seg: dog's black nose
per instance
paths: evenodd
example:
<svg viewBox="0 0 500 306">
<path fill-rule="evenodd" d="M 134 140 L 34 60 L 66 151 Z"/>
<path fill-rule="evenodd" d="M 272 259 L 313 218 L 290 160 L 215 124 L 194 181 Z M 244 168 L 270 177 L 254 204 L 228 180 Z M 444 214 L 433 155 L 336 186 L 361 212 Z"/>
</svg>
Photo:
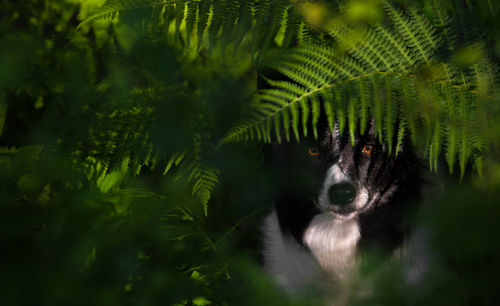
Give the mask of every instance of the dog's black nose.
<svg viewBox="0 0 500 306">
<path fill-rule="evenodd" d="M 331 186 L 329 190 L 329 194 L 330 200 L 333 205 L 337 205 L 344 206 L 350 204 L 355 199 L 356 195 L 356 187 L 349 183 L 340 183 Z"/>
</svg>

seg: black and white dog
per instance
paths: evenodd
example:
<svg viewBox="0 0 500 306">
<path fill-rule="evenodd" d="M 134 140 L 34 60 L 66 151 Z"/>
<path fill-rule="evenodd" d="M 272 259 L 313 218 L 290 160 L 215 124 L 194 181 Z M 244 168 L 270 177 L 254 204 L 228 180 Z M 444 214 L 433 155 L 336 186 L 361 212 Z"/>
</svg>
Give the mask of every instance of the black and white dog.
<svg viewBox="0 0 500 306">
<path fill-rule="evenodd" d="M 278 157 L 275 161 L 274 179 L 278 190 L 274 211 L 266 218 L 263 226 L 264 240 L 264 265 L 282 287 L 294 291 L 317 284 L 326 278 L 336 281 L 347 279 L 360 254 L 366 250 L 375 250 L 379 253 L 391 253 L 403 244 L 411 226 L 405 214 L 417 204 L 420 194 L 420 163 L 409 143 L 403 144 L 395 157 L 394 147 L 390 156 L 386 147 L 376 140 L 372 121 L 365 135 L 357 134 L 353 145 L 347 133 L 341 134 L 336 126 L 332 132 L 327 128 L 322 129 L 318 140 L 304 139 L 297 143 L 282 144 L 276 147 Z"/>
</svg>

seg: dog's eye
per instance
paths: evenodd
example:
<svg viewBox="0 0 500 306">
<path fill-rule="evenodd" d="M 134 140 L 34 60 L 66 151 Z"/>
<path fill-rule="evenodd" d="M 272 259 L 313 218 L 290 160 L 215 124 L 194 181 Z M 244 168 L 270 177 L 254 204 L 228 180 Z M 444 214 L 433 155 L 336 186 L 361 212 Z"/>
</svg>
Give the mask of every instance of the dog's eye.
<svg viewBox="0 0 500 306">
<path fill-rule="evenodd" d="M 311 147 L 309 148 L 308 149 L 308 155 L 312 157 L 315 157 L 320 155 L 320 154 L 319 150 L 315 147 Z"/>
<path fill-rule="evenodd" d="M 362 150 L 362 152 L 366 154 L 366 155 L 370 155 L 372 152 L 374 148 L 373 149 L 373 145 L 368 145 L 370 144 L 366 145 L 365 145 Z"/>
</svg>

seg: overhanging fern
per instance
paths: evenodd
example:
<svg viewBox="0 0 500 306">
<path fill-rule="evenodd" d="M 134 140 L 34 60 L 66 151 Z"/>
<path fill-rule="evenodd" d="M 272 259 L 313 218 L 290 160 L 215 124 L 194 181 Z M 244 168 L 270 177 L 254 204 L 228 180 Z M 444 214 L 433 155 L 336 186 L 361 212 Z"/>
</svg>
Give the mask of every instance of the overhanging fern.
<svg viewBox="0 0 500 306">
<path fill-rule="evenodd" d="M 259 92 L 248 117 L 227 134 L 221 143 L 253 139 L 269 142 L 274 136 L 278 142 L 311 134 L 318 137 L 317 126 L 320 114 L 324 111 L 331 129 L 337 123 L 342 131 L 348 129 L 352 142 L 357 128 L 364 135 L 369 120 L 373 117 L 378 140 L 386 143 L 390 154 L 396 154 L 407 137 L 427 151 L 430 168 L 436 170 L 438 157 L 444 153 L 451 172 L 458 166 L 462 176 L 471 157 L 478 171 L 482 166 L 481 154 L 487 147 L 489 139 L 483 134 L 488 107 L 497 83 L 497 67 L 482 57 L 464 64 L 451 57 L 458 44 L 457 37 L 446 11 L 433 2 L 431 6 L 434 19 L 428 19 L 417 6 L 398 7 L 387 1 L 381 1 L 384 18 L 381 22 L 366 24 L 348 21 L 329 24 L 322 30 L 314 29 L 305 23 L 295 2 L 287 0 L 235 1 L 223 0 L 179 0 L 165 1 L 143 0 L 108 0 L 102 7 L 87 18 L 81 25 L 102 18 L 117 18 L 137 11 L 150 13 L 145 29 L 157 33 L 167 33 L 169 40 L 188 48 L 195 54 L 220 54 L 224 57 L 231 50 L 235 56 L 240 49 L 255 58 L 261 57 L 271 47 L 299 46 L 286 52 L 281 57 L 265 63 L 292 81 L 267 80 L 271 88 Z M 142 166 L 154 167 L 160 163 L 165 166 L 164 173 L 176 166 L 181 166 L 187 179 L 192 183 L 192 194 L 199 198 L 206 214 L 211 192 L 218 181 L 218 170 L 203 158 L 205 154 L 195 133 L 192 144 L 168 148 L 168 152 L 158 151 L 145 126 L 131 124 L 127 127 L 114 126 L 105 132 L 109 134 L 102 142 L 107 146 L 90 155 L 90 166 L 97 168 L 91 173 L 103 181 L 114 170 L 138 174 Z M 115 129 L 120 129 L 118 139 L 110 137 Z M 478 44 L 471 47 L 481 51 L 482 46 Z M 123 144 L 124 136 L 131 143 Z"/>
<path fill-rule="evenodd" d="M 222 142 L 256 139 L 270 142 L 273 128 L 279 142 L 282 129 L 288 141 L 292 130 L 296 140 L 300 139 L 299 128 L 307 135 L 307 122 L 311 119 L 315 137 L 317 136 L 316 125 L 322 105 L 330 127 L 337 121 L 341 131 L 347 126 L 352 139 L 359 123 L 361 135 L 365 132 L 367 119 L 372 116 L 375 120 L 376 132 L 380 140 L 387 142 L 390 154 L 394 144 L 396 155 L 408 131 L 414 143 L 423 138 L 419 144 L 427 149 L 431 169 L 435 169 L 443 146 L 450 171 L 453 171 L 457 159 L 462 176 L 468 161 L 472 156 L 479 171 L 481 166 L 480 157 L 488 141 L 480 129 L 487 118 L 485 110 L 497 83 L 497 67 L 482 57 L 466 65 L 457 65 L 451 60 L 443 61 L 438 57 L 444 41 L 445 47 L 454 46 L 453 30 L 447 21 L 446 13 L 437 9 L 440 23 L 438 29 L 415 7 L 409 7 L 405 12 L 386 1 L 381 2 L 388 22 L 369 25 L 346 23 L 329 27 L 328 32 L 346 52 L 340 52 L 333 48 L 319 45 L 308 45 L 295 48 L 282 58 L 268 64 L 294 82 L 267 80 L 272 88 L 263 90 L 259 94 L 259 101 L 254 104 L 248 118 L 226 135 Z"/>
</svg>

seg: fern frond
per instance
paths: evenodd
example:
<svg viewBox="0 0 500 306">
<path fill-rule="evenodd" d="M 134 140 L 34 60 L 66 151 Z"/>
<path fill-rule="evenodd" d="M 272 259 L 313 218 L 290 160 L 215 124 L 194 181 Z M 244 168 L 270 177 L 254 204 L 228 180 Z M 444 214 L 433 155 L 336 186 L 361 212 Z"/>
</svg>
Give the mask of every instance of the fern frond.
<svg viewBox="0 0 500 306">
<path fill-rule="evenodd" d="M 262 28 L 259 28 L 260 24 L 258 18 L 257 20 L 256 33 L 264 32 L 264 34 L 262 43 L 260 44 L 262 51 L 261 52 L 267 50 L 270 44 L 274 37 L 278 34 L 280 26 L 286 14 L 287 7 L 288 7 L 290 2 L 287 0 L 274 0 L 269 8 L 269 13 L 266 26 L 266 31 L 262 31 Z"/>
<path fill-rule="evenodd" d="M 306 24 L 302 21 L 299 25 L 298 28 L 298 33 L 297 38 L 299 46 L 300 45 L 307 45 L 313 42 L 311 37 L 310 30 Z"/>
<path fill-rule="evenodd" d="M 187 0 L 175 0 L 175 38 L 178 39 L 180 38 L 180 30 L 181 24 L 185 17 L 186 4 Z"/>
<path fill-rule="evenodd" d="M 370 116 L 374 118 L 376 134 L 380 142 L 385 142 L 390 151 L 394 149 L 397 156 L 406 137 L 411 137 L 413 144 L 426 146 L 431 170 L 437 169 L 437 160 L 443 148 L 450 170 L 454 168 L 457 158 L 462 176 L 470 157 L 474 158 L 478 168 L 482 162 L 477 160 L 477 152 L 483 152 L 485 137 L 474 136 L 482 133 L 475 127 L 486 123 L 484 112 L 485 106 L 498 82 L 498 71 L 493 63 L 479 60 L 464 67 L 456 66 L 452 60 L 439 62 L 438 52 L 442 45 L 455 46 L 455 38 L 445 11 L 436 8 L 434 24 L 419 11 L 419 7 L 409 5 L 403 10 L 386 0 L 381 3 L 389 22 L 370 25 L 335 24 L 327 31 L 346 52 L 335 52 L 329 47 L 313 45 L 301 46 L 290 51 L 279 60 L 268 65 L 295 82 L 295 88 L 291 83 L 283 84 L 269 82 L 274 89 L 264 91 L 264 96 L 272 96 L 271 106 L 261 103 L 254 112 L 261 113 L 246 121 L 228 134 L 242 138 L 248 137 L 263 120 L 279 118 L 274 127 L 276 135 L 280 135 L 279 129 L 284 129 L 286 135 L 292 129 L 297 139 L 300 117 L 303 129 L 303 135 L 307 134 L 307 121 L 311 120 L 314 137 L 317 137 L 317 121 L 322 110 L 325 114 L 331 130 L 336 123 L 341 131 L 349 123 L 349 133 L 352 139 L 359 122 L 360 134 L 364 133 Z"/>
<path fill-rule="evenodd" d="M 415 6 L 409 6 L 408 8 L 410 19 L 415 26 L 415 28 L 420 35 L 422 35 L 422 40 L 424 41 L 423 46 L 430 46 L 431 50 L 435 50 L 440 42 L 439 36 L 436 35 L 436 30 L 428 20 L 421 14 L 417 10 Z"/>
<path fill-rule="evenodd" d="M 316 93 L 314 93 L 309 96 L 311 104 L 312 127 L 313 129 L 314 138 L 316 139 L 318 138 L 317 125 L 319 121 L 320 113 L 320 103 L 319 98 L 318 98 Z M 333 128 L 333 127 L 334 126 L 330 127 Z"/>
<path fill-rule="evenodd" d="M 372 105 L 373 114 L 372 114 L 375 120 L 375 130 L 380 142 L 382 142 L 383 132 L 382 134 L 383 126 L 383 115 L 384 117 L 381 95 L 381 90 L 379 84 L 378 75 L 373 75 L 371 79 L 372 83 L 373 101 L 373 107 Z"/>
<path fill-rule="evenodd" d="M 400 115 L 399 122 L 397 137 L 397 141 L 395 151 L 395 156 L 397 157 L 401 149 L 405 138 L 407 133 L 407 123 L 404 117 Z"/>
<path fill-rule="evenodd" d="M 295 10 L 293 0 L 251 0 L 247 1 L 213 0 L 170 0 L 166 1 L 152 0 L 108 0 L 81 23 L 80 26 L 90 23 L 100 18 L 110 17 L 116 18 L 120 12 L 138 9 L 151 8 L 153 13 L 150 22 L 154 25 L 164 25 L 167 33 L 173 24 L 174 41 L 180 41 L 184 38 L 188 48 L 192 39 L 198 41 L 198 53 L 205 44 L 210 55 L 215 48 L 220 48 L 223 59 L 227 49 L 232 48 L 236 54 L 243 44 L 248 47 L 245 51 L 254 57 L 262 55 L 280 33 L 280 29 L 284 23 L 288 25 L 284 35 L 285 48 L 297 39 L 304 43 L 310 40 L 305 37 L 308 32 L 308 26 L 302 22 Z"/>
<path fill-rule="evenodd" d="M 442 134 L 443 134 L 441 130 L 442 129 L 441 122 L 438 121 L 440 120 L 436 120 L 433 124 L 432 130 L 432 134 L 429 147 L 429 167 L 431 171 L 437 171 L 438 169 L 438 160 L 440 153 L 442 145 Z"/>
<path fill-rule="evenodd" d="M 410 47 L 414 48 L 425 63 L 429 63 L 432 56 L 432 49 L 429 43 L 434 41 L 434 39 L 427 40 L 421 39 L 429 34 L 428 33 L 424 33 L 406 16 L 405 16 L 401 10 L 392 6 L 387 0 L 382 0 L 382 5 L 393 22 L 396 29 Z M 433 30 L 429 23 L 428 25 L 422 24 L 423 29 L 429 31 L 433 31 Z"/>
<path fill-rule="evenodd" d="M 399 107 L 397 101 L 393 98 L 393 94 L 392 75 L 386 73 L 385 80 L 385 95 L 386 93 L 385 101 L 386 107 L 384 124 L 385 138 L 387 142 L 388 146 L 388 154 L 391 155 L 393 147 L 394 131 Z"/>
<path fill-rule="evenodd" d="M 222 32 L 220 42 L 221 40 L 221 50 L 224 55 L 228 41 L 232 41 L 234 35 L 233 34 L 235 30 L 235 26 L 237 21 L 238 15 L 240 8 L 240 1 L 236 0 L 226 2 L 225 12 L 224 14 L 225 16 L 222 27 Z"/>
<path fill-rule="evenodd" d="M 458 133 L 456 103 L 454 103 L 454 97 L 452 97 L 451 89 L 447 86 L 443 86 L 444 93 L 444 97 L 446 101 L 446 105 L 448 112 L 448 123 L 446 126 L 447 139 L 446 148 L 446 152 L 445 156 L 448 163 L 450 173 L 453 173 L 454 165 L 456 157 L 458 140 L 457 133 Z M 463 94 L 461 91 L 459 99 L 463 102 Z"/>
<path fill-rule="evenodd" d="M 292 5 L 287 9 L 285 17 L 285 30 L 282 45 L 282 47 L 287 48 L 288 48 L 292 45 L 294 37 L 298 37 L 301 21 L 298 14 L 297 14 L 295 9 Z"/>
<path fill-rule="evenodd" d="M 186 37 L 186 44 L 189 49 L 191 42 L 191 38 L 193 31 L 195 28 L 198 11 L 198 8 L 199 2 L 193 1 L 189 1 L 186 5 L 187 7 L 185 21 L 186 26 L 185 24 L 186 31 L 185 29 Z"/>
<path fill-rule="evenodd" d="M 319 92 L 323 98 L 323 104 L 325 109 L 325 113 L 327 118 L 329 128 L 332 132 L 336 121 L 340 122 L 339 123 L 339 128 L 342 133 L 346 124 L 345 113 L 345 109 L 342 105 L 342 98 L 341 94 L 339 90 L 335 85 L 333 88 L 326 88 Z M 335 118 L 335 114 L 337 111 L 337 118 Z"/>
<path fill-rule="evenodd" d="M 167 161 L 166 166 L 163 172 L 163 175 L 167 174 L 167 173 L 174 165 L 177 166 L 180 164 L 186 155 L 187 152 L 184 150 L 180 151 L 177 151 L 170 156 Z"/>
<path fill-rule="evenodd" d="M 207 216 L 208 210 L 208 203 L 211 197 L 211 192 L 219 182 L 219 171 L 214 168 L 202 168 L 197 164 L 193 164 L 188 180 L 193 183 L 192 194 L 196 196 L 200 201 L 202 205 L 205 216 Z"/>
<path fill-rule="evenodd" d="M 218 36 L 219 32 L 222 27 L 224 22 L 226 3 L 227 0 L 222 0 L 220 1 L 212 1 L 211 16 L 211 20 L 208 32 L 209 44 L 209 51 L 213 50 L 218 40 Z"/>
<path fill-rule="evenodd" d="M 355 143 L 355 131 L 357 128 L 357 108 L 358 104 L 356 99 L 353 96 L 348 102 L 348 109 L 347 114 L 349 129 L 349 133 L 351 141 L 351 144 L 354 145 Z"/>
<path fill-rule="evenodd" d="M 387 47 L 388 52 L 393 59 L 397 62 L 396 66 L 400 71 L 405 72 L 411 67 L 415 64 L 414 55 L 411 49 L 407 48 L 402 39 L 398 36 L 392 34 L 384 27 L 379 24 L 377 24 L 374 29 L 378 34 L 376 37 L 379 41 L 379 45 Z"/>
<path fill-rule="evenodd" d="M 199 51 L 202 45 L 204 34 L 205 36 L 205 31 L 208 25 L 209 15 L 210 15 L 211 3 L 210 1 L 200 1 L 202 2 L 198 2 L 197 23 L 198 46 L 197 49 Z"/>
<path fill-rule="evenodd" d="M 244 39 L 248 32 L 252 27 L 252 23 L 254 19 L 253 10 L 255 6 L 255 0 L 245 0 L 240 7 L 239 14 L 235 28 L 235 34 L 233 38 L 234 46 L 234 52 L 236 53 L 239 49 Z"/>
<path fill-rule="evenodd" d="M 362 64 L 364 68 L 368 71 L 380 71 L 379 66 L 380 58 L 376 58 L 376 54 L 371 53 L 364 45 L 363 40 L 366 34 L 365 29 L 361 28 L 354 29 L 347 26 L 346 24 L 342 26 L 336 26 L 331 28 L 329 32 L 341 45 L 345 46 L 347 50 L 358 62 Z M 353 41 L 353 37 L 357 37 L 359 36 L 364 36 L 358 39 L 354 40 Z"/>
<path fill-rule="evenodd" d="M 463 178 L 465 171 L 467 163 L 472 153 L 473 139 L 472 133 L 472 129 L 469 129 L 467 125 L 463 125 L 460 132 L 461 135 L 459 143 L 458 158 L 459 163 L 460 167 L 460 177 Z"/>
<path fill-rule="evenodd" d="M 359 87 L 359 92 L 361 104 L 360 107 L 361 108 L 360 113 L 361 111 L 360 120 L 360 131 L 361 135 L 364 135 L 367 125 L 370 107 L 370 97 L 367 88 L 369 88 L 369 83 L 367 86 L 365 79 L 360 78 L 358 81 Z"/>
<path fill-rule="evenodd" d="M 112 19 L 116 18 L 119 13 L 123 11 L 135 9 L 145 8 L 149 8 L 153 7 L 156 1 L 154 0 L 107 0 L 102 6 L 92 13 L 83 21 L 77 26 L 77 29 L 86 24 L 94 21 L 100 19 Z"/>
<path fill-rule="evenodd" d="M 451 18 L 442 5 L 439 1 L 431 1 L 430 4 L 432 8 L 432 12 L 434 13 L 434 23 L 439 31 L 446 42 L 445 45 L 448 51 L 454 51 L 456 48 L 457 35 L 455 30 L 450 26 L 451 22 Z"/>
</svg>

